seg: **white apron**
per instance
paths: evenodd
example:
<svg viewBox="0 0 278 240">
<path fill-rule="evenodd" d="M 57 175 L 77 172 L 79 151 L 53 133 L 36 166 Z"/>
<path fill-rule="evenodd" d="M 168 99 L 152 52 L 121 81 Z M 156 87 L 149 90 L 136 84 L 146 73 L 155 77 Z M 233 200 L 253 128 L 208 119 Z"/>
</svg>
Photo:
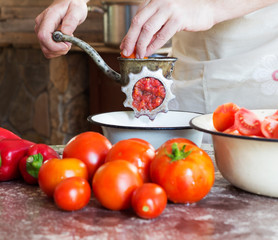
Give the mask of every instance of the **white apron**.
<svg viewBox="0 0 278 240">
<path fill-rule="evenodd" d="M 176 34 L 172 40 L 172 56 L 178 57 L 173 74 L 174 82 L 172 90 L 176 97 L 175 101 L 171 102 L 170 108 L 173 109 L 205 113 L 209 113 L 214 111 L 218 105 L 228 102 L 233 102 L 237 104 L 241 107 L 245 107 L 249 109 L 272 108 L 278 108 L 278 3 L 249 14 L 243 17 L 221 23 L 216 25 L 210 30 L 201 32 L 181 32 Z"/>
</svg>

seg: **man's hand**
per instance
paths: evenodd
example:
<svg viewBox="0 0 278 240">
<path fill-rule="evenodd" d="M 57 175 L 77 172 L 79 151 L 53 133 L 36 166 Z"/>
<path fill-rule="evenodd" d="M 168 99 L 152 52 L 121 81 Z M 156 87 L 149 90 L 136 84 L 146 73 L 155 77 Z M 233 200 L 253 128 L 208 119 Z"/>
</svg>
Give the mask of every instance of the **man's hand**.
<svg viewBox="0 0 278 240">
<path fill-rule="evenodd" d="M 50 58 L 56 57 L 67 54 L 71 47 L 71 43 L 65 43 L 63 42 L 57 43 L 52 40 L 52 34 L 55 30 L 59 30 L 63 33 L 69 35 L 73 35 L 73 33 L 79 24 L 80 25 L 86 19 L 87 15 L 87 0 L 56 0 L 39 15 L 36 17 L 35 24 L 35 31 L 37 35 L 40 45 L 45 57 Z"/>
</svg>

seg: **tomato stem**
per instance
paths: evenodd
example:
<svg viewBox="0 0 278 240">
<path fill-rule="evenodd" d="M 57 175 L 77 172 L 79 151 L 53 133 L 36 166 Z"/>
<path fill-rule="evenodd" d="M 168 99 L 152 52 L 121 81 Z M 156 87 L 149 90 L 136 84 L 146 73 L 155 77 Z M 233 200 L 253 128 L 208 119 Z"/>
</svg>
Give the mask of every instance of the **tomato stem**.
<svg viewBox="0 0 278 240">
<path fill-rule="evenodd" d="M 173 143 L 172 146 L 172 152 L 171 154 L 167 153 L 165 154 L 171 159 L 170 162 L 173 162 L 178 161 L 184 159 L 190 155 L 192 151 L 193 150 L 185 151 L 186 144 L 185 146 L 184 144 L 180 150 L 178 144 L 179 143 Z"/>
<path fill-rule="evenodd" d="M 149 207 L 145 205 L 145 207 L 144 205 L 142 209 L 143 211 L 144 212 L 148 212 L 149 211 Z"/>
</svg>

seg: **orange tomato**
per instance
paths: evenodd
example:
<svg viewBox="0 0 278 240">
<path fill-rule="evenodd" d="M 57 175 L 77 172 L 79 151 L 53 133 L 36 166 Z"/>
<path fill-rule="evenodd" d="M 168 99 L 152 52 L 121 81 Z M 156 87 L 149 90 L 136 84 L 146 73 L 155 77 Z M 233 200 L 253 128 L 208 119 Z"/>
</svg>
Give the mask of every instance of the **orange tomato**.
<svg viewBox="0 0 278 240">
<path fill-rule="evenodd" d="M 135 59 L 136 57 L 136 48 L 135 46 L 134 50 L 130 56 L 125 56 L 122 52 L 120 53 L 122 58 L 126 58 Z M 144 59 L 148 59 L 148 57 L 144 57 Z"/>
<path fill-rule="evenodd" d="M 78 159 L 74 158 L 66 158 L 60 159 L 54 158 L 44 162 L 39 171 L 38 178 L 38 182 L 41 189 L 47 196 L 52 197 L 54 193 L 54 191 L 57 185 L 64 179 L 71 177 L 78 176 L 83 178 L 88 179 L 88 171 L 86 166 L 85 163 Z"/>
</svg>

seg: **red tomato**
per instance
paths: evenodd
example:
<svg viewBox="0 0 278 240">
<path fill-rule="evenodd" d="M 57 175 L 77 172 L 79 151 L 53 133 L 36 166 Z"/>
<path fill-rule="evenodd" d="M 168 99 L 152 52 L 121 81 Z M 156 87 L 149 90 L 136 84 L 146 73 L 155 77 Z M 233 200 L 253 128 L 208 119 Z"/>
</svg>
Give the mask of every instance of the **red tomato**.
<svg viewBox="0 0 278 240">
<path fill-rule="evenodd" d="M 167 196 L 163 188 L 162 188 L 158 185 L 154 183 L 144 183 L 143 185 L 139 187 L 133 192 L 132 199 L 132 207 L 136 214 L 142 218 L 150 219 L 153 218 L 158 217 L 164 210 L 167 204 Z"/>
<path fill-rule="evenodd" d="M 236 135 L 241 135 L 235 126 L 233 124 L 233 126 L 223 131 L 223 133 L 231 134 Z"/>
<path fill-rule="evenodd" d="M 74 158 L 66 158 L 60 159 L 54 158 L 44 162 L 39 171 L 38 178 L 38 182 L 41 189 L 44 193 L 50 197 L 52 197 L 54 193 L 54 191 L 56 187 L 63 179 L 76 176 L 82 177 L 86 179 L 88 179 L 88 171 L 86 166 L 85 163 L 78 159 Z"/>
<path fill-rule="evenodd" d="M 217 131 L 221 131 L 221 132 L 232 126 L 233 126 L 235 118 L 235 114 L 239 109 L 239 108 L 236 104 L 232 103 L 226 103 L 217 107 L 215 111 L 213 113 L 213 123 L 214 127 Z"/>
<path fill-rule="evenodd" d="M 173 138 L 168 140 L 160 146 L 156 151 L 156 153 L 161 152 L 163 153 L 164 152 L 160 150 L 165 148 L 165 146 L 170 146 L 168 145 L 172 146 L 173 143 L 179 143 L 190 144 L 196 146 L 198 146 L 195 143 L 188 139 L 184 138 Z"/>
<path fill-rule="evenodd" d="M 135 189 L 143 184 L 142 179 L 137 169 L 134 165 L 127 161 L 123 160 L 115 160 L 104 164 L 97 170 L 93 178 L 92 184 L 93 192 L 96 198 L 101 204 L 103 206 L 111 210 L 121 210 L 129 208 L 131 205 L 131 200 L 132 194 Z"/>
<path fill-rule="evenodd" d="M 66 145 L 63 152 L 63 158 L 77 158 L 83 161 L 87 165 L 88 169 L 89 176 L 89 180 L 91 180 L 97 168 L 103 164 L 106 156 L 109 150 L 113 146 L 110 142 L 106 137 L 99 133 L 95 132 L 84 132 L 72 138 Z"/>
<path fill-rule="evenodd" d="M 249 110 L 244 108 L 240 108 L 235 115 L 235 126 L 239 132 L 240 134 L 249 136 L 251 135 L 260 136 L 262 135 L 261 130 L 261 122 L 259 118 L 252 112 Z"/>
<path fill-rule="evenodd" d="M 106 157 L 105 162 L 108 162 L 118 160 L 124 160 L 128 161 L 132 163 L 138 168 L 140 175 L 141 175 L 144 182 L 148 182 L 150 180 L 149 173 L 149 167 L 151 162 L 155 155 L 155 149 L 151 144 L 146 141 L 142 139 L 138 139 L 134 138 L 132 139 L 122 140 L 114 144 L 108 153 Z"/>
<path fill-rule="evenodd" d="M 166 192 L 168 199 L 176 203 L 191 203 L 199 201 L 208 194 L 214 182 L 214 168 L 212 160 L 205 151 L 191 144 L 179 142 L 180 143 L 172 143 L 164 146 L 157 154 L 151 163 L 150 170 L 151 180 L 155 183 L 159 184 Z"/>
<path fill-rule="evenodd" d="M 278 121 L 274 118 L 270 116 L 271 117 L 265 117 L 264 119 L 261 123 L 261 130 L 264 137 L 269 138 L 274 138 L 275 129 L 278 128 Z"/>
<path fill-rule="evenodd" d="M 278 125 L 273 131 L 272 139 L 273 138 L 278 139 Z"/>
<path fill-rule="evenodd" d="M 91 188 L 87 180 L 81 177 L 71 177 L 63 180 L 56 186 L 54 193 L 54 200 L 57 206 L 62 209 L 68 211 L 73 211 L 81 209 L 86 206 L 89 202 L 91 195 Z"/>
</svg>

